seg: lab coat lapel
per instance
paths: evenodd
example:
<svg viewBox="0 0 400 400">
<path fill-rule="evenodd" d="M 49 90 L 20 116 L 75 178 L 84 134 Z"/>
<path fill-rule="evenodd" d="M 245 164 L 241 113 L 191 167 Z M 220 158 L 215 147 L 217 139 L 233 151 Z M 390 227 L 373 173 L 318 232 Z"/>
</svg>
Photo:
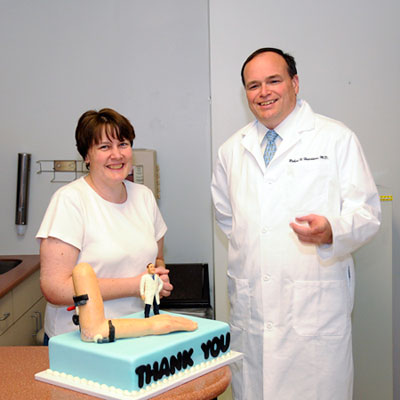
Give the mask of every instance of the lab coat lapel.
<svg viewBox="0 0 400 400">
<path fill-rule="evenodd" d="M 285 153 L 289 151 L 292 147 L 296 145 L 296 144 L 301 138 L 301 131 L 296 130 L 296 132 L 294 132 L 287 138 L 283 140 L 277 149 L 277 150 L 271 163 L 275 160 L 275 161 L 279 159 L 280 157 L 285 155 Z"/>
<path fill-rule="evenodd" d="M 272 159 L 271 164 L 274 160 L 278 160 L 282 156 L 283 156 L 294 146 L 301 140 L 303 134 L 314 129 L 315 127 L 315 119 L 314 114 L 310 107 L 306 102 L 302 102 L 301 108 L 296 116 L 296 119 L 292 125 L 294 130 L 294 131 L 289 134 L 287 138 L 284 139 L 279 146 L 273 160 Z"/>
<path fill-rule="evenodd" d="M 257 121 L 256 121 L 250 125 L 247 130 L 243 133 L 243 137 L 241 142 L 244 148 L 252 155 L 255 160 L 261 171 L 264 171 L 265 167 L 264 161 L 261 153 L 260 146 L 258 139 L 257 125 Z"/>
</svg>

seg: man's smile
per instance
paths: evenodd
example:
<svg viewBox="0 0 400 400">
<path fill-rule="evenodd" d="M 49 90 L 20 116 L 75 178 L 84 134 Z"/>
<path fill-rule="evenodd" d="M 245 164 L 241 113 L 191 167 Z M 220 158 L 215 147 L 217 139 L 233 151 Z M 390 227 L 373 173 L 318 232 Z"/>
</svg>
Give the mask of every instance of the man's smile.
<svg viewBox="0 0 400 400">
<path fill-rule="evenodd" d="M 267 106 L 272 104 L 276 102 L 278 100 L 268 100 L 270 101 L 266 101 L 258 103 L 261 106 Z"/>
</svg>

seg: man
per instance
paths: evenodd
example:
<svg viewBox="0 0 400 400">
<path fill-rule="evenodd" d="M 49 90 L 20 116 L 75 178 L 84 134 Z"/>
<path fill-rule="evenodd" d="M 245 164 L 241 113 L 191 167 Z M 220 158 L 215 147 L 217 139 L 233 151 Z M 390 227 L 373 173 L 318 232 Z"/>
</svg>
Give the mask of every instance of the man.
<svg viewBox="0 0 400 400">
<path fill-rule="evenodd" d="M 151 263 L 147 265 L 147 273 L 141 277 L 140 286 L 140 294 L 142 299 L 145 303 L 144 317 L 148 319 L 149 315 L 151 306 L 153 306 L 154 315 L 159 315 L 159 309 L 160 299 L 159 294 L 163 287 L 162 279 L 155 273 L 156 267 Z"/>
<path fill-rule="evenodd" d="M 351 253 L 377 233 L 380 223 L 380 200 L 373 180 L 356 135 L 341 123 L 314 113 L 306 102 L 298 99 L 299 81 L 294 58 L 275 48 L 258 49 L 248 57 L 241 70 L 249 107 L 257 119 L 230 137 L 219 150 L 212 182 L 212 192 L 217 221 L 229 240 L 228 263 L 228 289 L 231 306 L 232 349 L 244 352 L 243 366 L 233 374 L 233 391 L 236 399 L 300 400 L 351 400 L 353 373 L 351 339 L 351 316 L 354 294 L 354 269 Z"/>
</svg>

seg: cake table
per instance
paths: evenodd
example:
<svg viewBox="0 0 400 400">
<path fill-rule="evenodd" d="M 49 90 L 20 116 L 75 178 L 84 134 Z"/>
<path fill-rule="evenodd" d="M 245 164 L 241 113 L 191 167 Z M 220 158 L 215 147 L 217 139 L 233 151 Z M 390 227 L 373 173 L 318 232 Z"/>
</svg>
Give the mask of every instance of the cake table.
<svg viewBox="0 0 400 400">
<path fill-rule="evenodd" d="M 0 398 L 6 398 L 9 400 L 34 400 L 38 399 L 45 400 L 57 400 L 94 399 L 94 397 L 35 380 L 34 375 L 39 372 L 48 368 L 49 364 L 48 353 L 48 348 L 40 346 L 16 346 L 4 347 L 0 347 L 0 374 L 1 372 Z M 154 398 L 156 400 L 209 400 L 215 398 L 226 390 L 231 380 L 231 374 L 229 366 L 225 366 L 159 395 Z"/>
</svg>

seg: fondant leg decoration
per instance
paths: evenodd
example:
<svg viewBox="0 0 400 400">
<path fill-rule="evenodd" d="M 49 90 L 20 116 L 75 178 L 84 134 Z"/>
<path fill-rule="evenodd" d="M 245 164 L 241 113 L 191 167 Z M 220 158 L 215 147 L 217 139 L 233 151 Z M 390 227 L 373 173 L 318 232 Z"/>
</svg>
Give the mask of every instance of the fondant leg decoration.
<svg viewBox="0 0 400 400">
<path fill-rule="evenodd" d="M 150 335 L 164 334 L 176 331 L 192 331 L 197 328 L 197 324 L 189 319 L 182 317 L 177 317 L 164 314 L 157 315 L 146 319 L 115 319 L 109 320 L 105 318 L 103 301 L 98 283 L 97 278 L 91 266 L 86 263 L 80 263 L 74 267 L 72 276 L 74 285 L 75 295 L 79 297 L 87 295 L 88 299 L 83 302 L 79 306 L 79 322 L 81 330 L 81 339 L 84 341 L 93 341 L 104 342 L 119 338 L 134 337 Z"/>
</svg>

